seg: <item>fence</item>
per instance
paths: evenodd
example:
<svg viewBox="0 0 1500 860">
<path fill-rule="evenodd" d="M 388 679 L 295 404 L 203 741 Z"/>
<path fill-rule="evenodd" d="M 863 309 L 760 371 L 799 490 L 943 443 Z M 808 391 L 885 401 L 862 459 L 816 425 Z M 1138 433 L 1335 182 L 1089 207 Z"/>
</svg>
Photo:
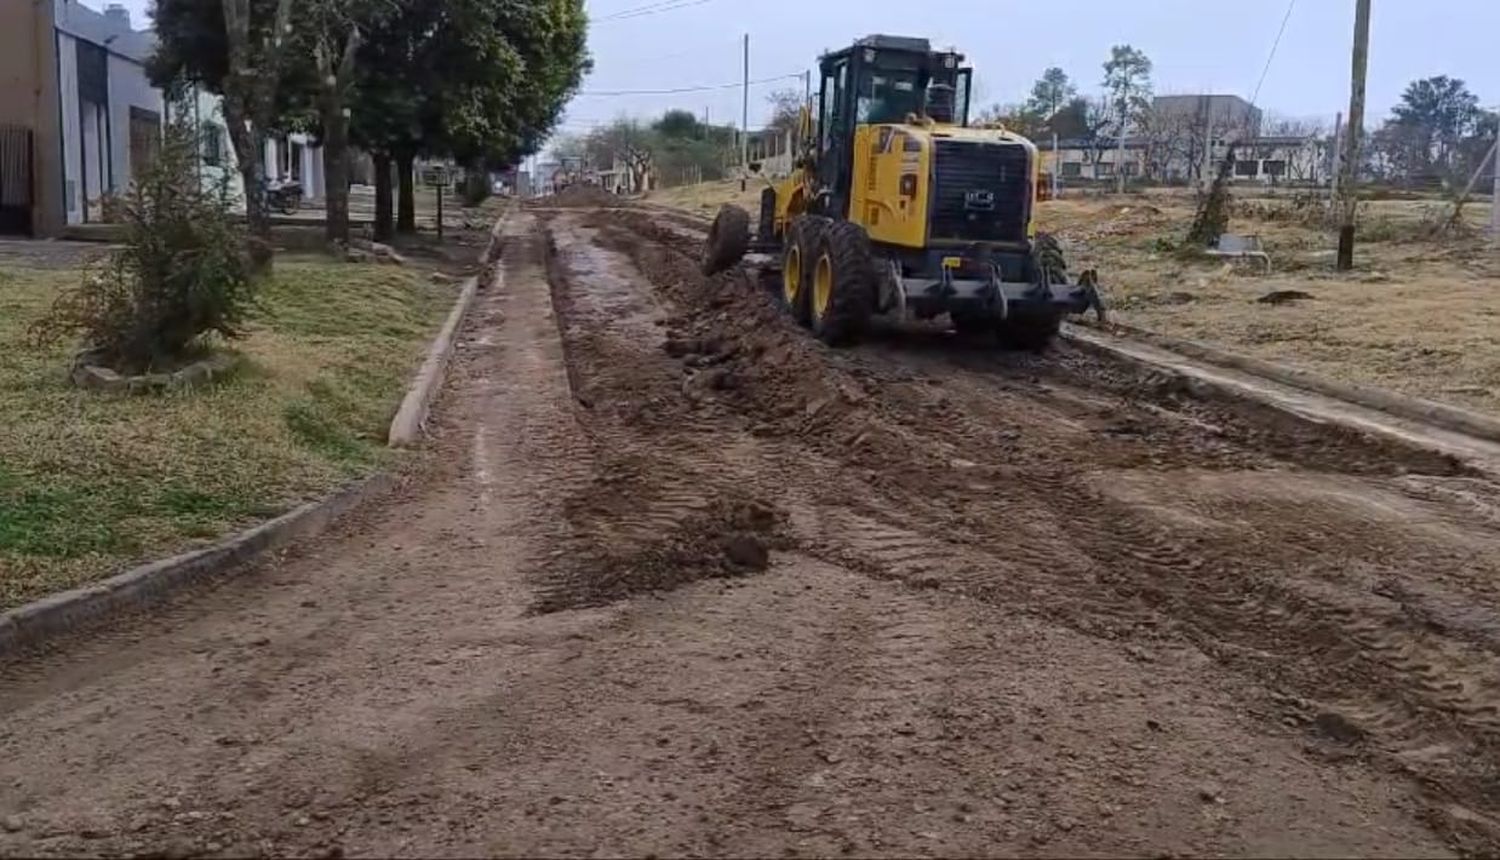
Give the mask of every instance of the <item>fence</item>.
<svg viewBox="0 0 1500 860">
<path fill-rule="evenodd" d="M 32 154 L 33 134 L 31 129 L 22 126 L 0 125 L 0 234 L 32 234 L 33 175 Z"/>
</svg>

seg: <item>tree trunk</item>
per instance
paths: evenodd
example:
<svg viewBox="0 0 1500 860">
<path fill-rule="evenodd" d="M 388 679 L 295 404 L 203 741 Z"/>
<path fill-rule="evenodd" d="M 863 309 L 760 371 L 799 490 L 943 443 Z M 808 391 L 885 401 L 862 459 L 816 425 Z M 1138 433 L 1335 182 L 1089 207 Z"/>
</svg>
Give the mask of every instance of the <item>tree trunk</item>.
<svg viewBox="0 0 1500 860">
<path fill-rule="evenodd" d="M 416 229 L 413 170 L 415 157 L 413 153 L 397 153 L 396 159 L 398 172 L 398 181 L 399 195 L 397 217 L 397 231 L 401 233 L 415 233 Z"/>
<path fill-rule="evenodd" d="M 374 236 L 377 241 L 389 242 L 394 232 L 392 170 L 393 164 L 391 156 L 386 153 L 376 153 L 372 155 L 374 167 L 375 210 L 374 221 Z"/>
<path fill-rule="evenodd" d="M 247 121 L 245 114 L 235 99 L 225 99 L 223 104 L 227 126 L 236 157 L 244 193 L 247 223 L 247 256 L 254 271 L 262 273 L 270 271 L 274 257 L 274 250 L 271 241 L 271 228 L 263 186 L 265 177 L 264 162 L 264 139 L 258 127 L 252 128 Z"/>
<path fill-rule="evenodd" d="M 350 237 L 349 218 L 349 170 L 348 119 L 343 112 L 342 101 L 336 92 L 324 91 L 321 98 L 323 134 L 322 139 L 326 212 L 325 237 L 330 244 L 336 243 L 347 246 Z"/>
<path fill-rule="evenodd" d="M 475 159 L 466 164 L 465 176 L 464 203 L 469 206 L 477 206 L 483 203 L 490 195 L 490 183 L 483 159 Z"/>
</svg>

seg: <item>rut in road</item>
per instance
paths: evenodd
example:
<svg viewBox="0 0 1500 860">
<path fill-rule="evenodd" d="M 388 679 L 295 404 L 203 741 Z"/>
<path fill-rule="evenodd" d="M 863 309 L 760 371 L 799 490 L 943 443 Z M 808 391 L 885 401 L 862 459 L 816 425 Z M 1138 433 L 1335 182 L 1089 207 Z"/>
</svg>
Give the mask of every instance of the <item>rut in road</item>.
<svg viewBox="0 0 1500 860">
<path fill-rule="evenodd" d="M 691 237 L 648 214 L 583 207 L 518 212 L 503 232 L 502 279 L 487 288 L 465 329 L 432 444 L 401 492 L 315 544 L 254 574 L 0 667 L 0 854 L 472 854 L 939 855 L 1234 853 L 1416 856 L 1495 847 L 1485 753 L 1493 742 L 1495 490 L 1450 461 L 1191 393 L 1175 381 L 1062 349 L 1045 357 L 1006 355 L 924 331 L 845 353 L 826 350 L 789 325 L 745 273 L 699 278 Z"/>
<path fill-rule="evenodd" d="M 1500 561 L 1500 495 L 1493 484 L 1447 458 L 1233 401 L 1204 400 L 1173 379 L 1061 347 L 1045 359 L 1003 354 L 922 330 L 846 354 L 828 353 L 792 331 L 747 272 L 706 281 L 692 273 L 696 242 L 644 213 L 606 212 L 591 218 L 610 243 L 627 251 L 667 296 L 705 310 L 691 319 L 692 334 L 736 355 L 727 367 L 745 381 L 727 398 L 751 414 L 779 416 L 767 435 L 795 438 L 867 477 L 877 494 L 798 541 L 809 551 L 923 587 L 946 588 L 1047 616 L 1091 634 L 1144 642 L 1183 639 L 1267 687 L 1264 708 L 1273 719 L 1304 727 L 1330 755 L 1369 754 L 1434 786 L 1435 821 L 1462 846 L 1495 846 L 1500 768 L 1500 617 L 1494 577 Z"/>
</svg>

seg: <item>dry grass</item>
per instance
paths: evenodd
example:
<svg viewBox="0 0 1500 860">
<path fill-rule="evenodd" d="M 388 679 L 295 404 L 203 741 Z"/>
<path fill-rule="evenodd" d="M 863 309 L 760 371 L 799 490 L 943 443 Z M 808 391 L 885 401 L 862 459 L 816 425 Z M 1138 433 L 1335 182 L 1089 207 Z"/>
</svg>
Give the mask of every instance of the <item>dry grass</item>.
<svg viewBox="0 0 1500 860">
<path fill-rule="evenodd" d="M 1121 322 L 1194 339 L 1334 377 L 1495 413 L 1500 412 L 1500 253 L 1486 248 L 1483 230 L 1490 217 L 1490 204 L 1480 201 L 1465 207 L 1465 235 L 1433 237 L 1429 229 L 1447 209 L 1435 199 L 1382 199 L 1362 203 L 1355 271 L 1343 275 L 1332 270 L 1336 233 L 1317 224 L 1317 218 L 1292 218 L 1289 193 L 1254 197 L 1240 188 L 1230 231 L 1258 235 L 1275 262 L 1272 274 L 1177 253 L 1173 248 L 1186 233 L 1194 212 L 1192 196 L 1182 192 L 1156 192 L 1126 196 L 1072 196 L 1039 204 L 1038 226 L 1062 237 L 1074 269 L 1097 267 Z M 711 183 L 654 193 L 651 200 L 707 215 L 725 201 L 754 207 L 757 191 L 742 196 L 736 183 Z M 1299 290 L 1314 298 L 1274 306 L 1255 301 L 1273 290 Z"/>
<path fill-rule="evenodd" d="M 650 202 L 681 209 L 699 215 L 712 217 L 723 203 L 733 203 L 745 208 L 753 214 L 758 210 L 760 197 L 766 183 L 759 179 L 747 181 L 745 191 L 740 191 L 740 183 L 737 179 L 682 186 L 652 192 L 646 197 Z"/>
<path fill-rule="evenodd" d="M 1074 198 L 1041 204 L 1038 223 L 1064 238 L 1076 266 L 1097 266 L 1121 321 L 1157 331 L 1198 340 L 1341 379 L 1492 412 L 1500 412 L 1500 277 L 1500 256 L 1486 249 L 1479 231 L 1490 215 L 1485 203 L 1466 207 L 1467 236 L 1433 238 L 1429 228 L 1442 210 L 1440 201 L 1376 200 L 1363 206 L 1355 271 L 1341 275 L 1333 270 L 1334 234 L 1315 225 L 1281 219 L 1287 197 L 1255 200 L 1230 222 L 1233 232 L 1259 235 L 1275 264 L 1272 272 L 1177 254 L 1169 246 L 1184 235 L 1192 215 L 1192 199 L 1179 195 L 1152 195 L 1121 202 L 1106 198 Z M 1282 304 L 1263 304 L 1256 300 L 1275 290 L 1299 290 L 1314 298 Z"/>
<path fill-rule="evenodd" d="M 246 359 L 239 373 L 208 388 L 149 396 L 107 396 L 80 391 L 67 383 L 68 348 L 36 349 L 25 340 L 25 327 L 48 307 L 59 288 L 76 280 L 77 271 L 10 267 L 0 270 L 0 408 L 7 420 L 0 427 L 0 609 L 109 574 L 132 562 L 179 551 L 279 513 L 385 463 L 384 433 L 410 374 L 455 295 L 456 287 L 429 285 L 417 270 L 282 258 L 267 288 L 250 337 L 233 345 Z"/>
</svg>

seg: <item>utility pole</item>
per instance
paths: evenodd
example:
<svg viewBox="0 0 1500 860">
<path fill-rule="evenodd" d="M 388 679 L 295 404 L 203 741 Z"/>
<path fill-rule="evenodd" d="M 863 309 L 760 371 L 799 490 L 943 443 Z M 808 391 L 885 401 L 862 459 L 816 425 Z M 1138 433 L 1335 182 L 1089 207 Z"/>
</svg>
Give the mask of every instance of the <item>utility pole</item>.
<svg viewBox="0 0 1500 860">
<path fill-rule="evenodd" d="M 1343 210 L 1338 245 L 1336 268 L 1340 271 L 1352 270 L 1355 232 L 1355 220 L 1357 197 L 1355 174 L 1359 163 L 1360 141 L 1363 130 L 1371 0 L 1356 0 L 1355 29 L 1351 65 L 1351 91 L 1343 161 L 1340 167 L 1339 190 L 1342 198 Z"/>
<path fill-rule="evenodd" d="M 1059 147 L 1059 136 L 1055 131 L 1052 136 L 1052 168 L 1050 178 L 1050 195 L 1053 200 L 1058 199 L 1059 183 L 1059 175 L 1061 171 L 1061 155 Z"/>
<path fill-rule="evenodd" d="M 1331 149 L 1329 156 L 1330 202 L 1338 200 L 1339 176 L 1341 161 L 1340 155 L 1343 133 L 1343 115 L 1340 111 L 1336 116 Z"/>
<path fill-rule="evenodd" d="M 1491 248 L 1500 249 L 1500 136 L 1497 136 L 1497 141 L 1492 151 L 1490 164 L 1493 176 L 1492 185 L 1491 212 Z"/>
<path fill-rule="evenodd" d="M 1126 141 L 1128 122 L 1128 102 L 1122 101 L 1121 108 L 1120 127 L 1116 170 L 1117 174 L 1117 192 L 1122 195 L 1125 191 L 1125 171 Z"/>
<path fill-rule="evenodd" d="M 750 36 L 746 32 L 743 43 L 743 79 L 742 102 L 742 165 L 748 169 L 749 138 L 748 111 L 749 98 L 748 93 L 750 66 Z"/>
<path fill-rule="evenodd" d="M 1203 193 L 1207 193 L 1211 188 L 1215 177 L 1213 154 L 1213 96 L 1206 96 L 1206 106 L 1204 114 L 1205 130 L 1203 145 L 1203 158 L 1200 170 L 1200 182 Z"/>
</svg>

